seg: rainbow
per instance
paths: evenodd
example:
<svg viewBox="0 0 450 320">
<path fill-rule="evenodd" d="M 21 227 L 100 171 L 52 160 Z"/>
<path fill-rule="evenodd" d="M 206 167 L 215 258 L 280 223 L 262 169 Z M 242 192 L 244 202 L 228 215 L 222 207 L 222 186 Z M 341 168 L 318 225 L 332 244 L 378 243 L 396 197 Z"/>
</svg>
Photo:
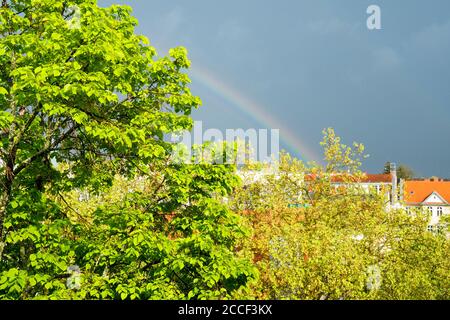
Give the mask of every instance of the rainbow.
<svg viewBox="0 0 450 320">
<path fill-rule="evenodd" d="M 204 67 L 195 64 L 189 69 L 189 73 L 196 82 L 199 83 L 230 103 L 230 104 L 246 114 L 266 128 L 273 129 L 280 129 L 280 138 L 282 142 L 292 150 L 296 152 L 294 155 L 306 161 L 314 161 L 318 163 L 322 163 L 322 157 L 318 155 L 303 141 L 293 132 L 272 115 L 267 112 L 264 106 L 245 96 L 235 88 L 221 80 Z"/>
</svg>

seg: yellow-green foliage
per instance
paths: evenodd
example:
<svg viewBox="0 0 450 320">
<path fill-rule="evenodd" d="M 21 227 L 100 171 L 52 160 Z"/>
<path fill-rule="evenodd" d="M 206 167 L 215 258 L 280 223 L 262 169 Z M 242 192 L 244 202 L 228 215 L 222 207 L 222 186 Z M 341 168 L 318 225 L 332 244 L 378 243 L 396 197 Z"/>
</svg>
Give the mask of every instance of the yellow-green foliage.
<svg viewBox="0 0 450 320">
<path fill-rule="evenodd" d="M 419 212 L 410 215 L 401 209 L 387 209 L 384 193 L 378 194 L 373 190 L 369 192 L 365 191 L 356 183 L 363 175 L 359 168 L 363 146 L 357 143 L 354 150 L 342 145 L 331 128 L 324 132 L 325 159 L 328 165 L 324 169 L 314 165 L 307 167 L 285 154 L 281 156 L 280 171 L 241 188 L 235 192 L 232 207 L 243 215 L 254 232 L 252 236 L 244 241 L 243 246 L 247 252 L 252 257 L 260 272 L 259 282 L 254 288 L 254 295 L 261 299 L 450 299 L 449 258 L 450 250 L 449 241 L 442 236 L 426 232 L 427 216 Z M 337 187 L 331 182 L 340 176 L 341 186 Z M 306 205 L 289 208 L 292 203 Z"/>
</svg>

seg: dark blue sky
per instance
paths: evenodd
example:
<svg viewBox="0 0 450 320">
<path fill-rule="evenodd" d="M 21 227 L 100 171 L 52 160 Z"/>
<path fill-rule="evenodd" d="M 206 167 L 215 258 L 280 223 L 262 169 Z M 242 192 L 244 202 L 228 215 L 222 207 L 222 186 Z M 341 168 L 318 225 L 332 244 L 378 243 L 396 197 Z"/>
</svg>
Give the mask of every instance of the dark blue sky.
<svg viewBox="0 0 450 320">
<path fill-rule="evenodd" d="M 321 153 L 320 141 L 322 128 L 333 127 L 346 143 L 356 141 L 364 143 L 371 157 L 365 161 L 364 169 L 378 173 L 386 161 L 409 164 L 419 175 L 450 177 L 450 0 L 348 0 L 344 1 L 328 0 L 226 0 L 158 0 L 110 1 L 102 0 L 100 4 L 124 3 L 134 7 L 134 14 L 140 22 L 138 32 L 147 36 L 162 56 L 171 47 L 182 45 L 188 49 L 194 68 L 200 68 L 271 115 L 279 120 L 282 138 L 284 132 L 291 132 L 317 155 Z M 205 78 L 198 80 L 193 76 L 192 91 L 203 99 L 203 107 L 194 113 L 194 119 L 203 120 L 205 127 L 220 128 L 259 128 L 269 125 L 261 122 L 205 83 Z M 380 5 L 382 12 L 382 30 L 369 31 L 366 26 L 366 9 L 371 4 Z M 288 144 L 283 144 L 292 154 L 297 152 Z"/>
</svg>

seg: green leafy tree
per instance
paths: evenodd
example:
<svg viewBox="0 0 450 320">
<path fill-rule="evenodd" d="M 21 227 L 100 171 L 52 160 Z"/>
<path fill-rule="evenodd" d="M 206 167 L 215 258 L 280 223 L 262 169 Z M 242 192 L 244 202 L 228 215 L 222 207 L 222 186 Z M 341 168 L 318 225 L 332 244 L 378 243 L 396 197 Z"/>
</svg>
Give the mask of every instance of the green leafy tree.
<svg viewBox="0 0 450 320">
<path fill-rule="evenodd" d="M 247 260 L 240 258 L 234 242 L 245 233 L 238 217 L 224 206 L 222 199 L 235 185 L 234 166 L 202 164 L 192 166 L 171 162 L 172 144 L 164 140 L 166 134 L 192 128 L 191 110 L 201 104 L 200 98 L 192 95 L 188 87 L 190 80 L 183 70 L 190 66 L 185 48 L 171 49 L 168 57 L 158 57 L 146 38 L 135 34 L 136 19 L 131 16 L 129 7 L 116 5 L 106 8 L 99 8 L 95 0 L 18 0 L 3 2 L 0 14 L 0 297 L 13 299 L 68 298 L 156 299 L 161 298 L 226 298 L 243 291 L 256 274 Z M 146 192 L 132 186 L 140 179 L 145 180 Z M 85 196 L 96 197 L 94 202 L 85 202 Z M 72 202 L 70 196 L 77 198 L 77 203 Z"/>
<path fill-rule="evenodd" d="M 398 169 L 397 174 L 399 178 L 399 179 L 403 179 L 408 180 L 412 179 L 416 177 L 415 171 L 406 165 L 402 164 L 398 167 Z"/>
<path fill-rule="evenodd" d="M 365 148 L 363 144 L 354 142 L 351 147 L 341 143 L 341 138 L 335 134 L 334 128 L 328 128 L 323 130 L 323 140 L 320 145 L 324 148 L 324 156 L 326 163 L 326 171 L 329 173 L 335 173 L 346 172 L 350 173 L 358 171 L 362 163 L 362 160 L 367 157 L 364 153 Z"/>
</svg>

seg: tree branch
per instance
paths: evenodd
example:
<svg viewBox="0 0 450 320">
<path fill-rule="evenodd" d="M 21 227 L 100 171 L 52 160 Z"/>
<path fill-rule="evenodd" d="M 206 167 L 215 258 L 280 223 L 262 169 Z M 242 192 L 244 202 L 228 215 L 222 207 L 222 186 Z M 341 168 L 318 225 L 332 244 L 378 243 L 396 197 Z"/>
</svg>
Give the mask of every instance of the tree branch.
<svg viewBox="0 0 450 320">
<path fill-rule="evenodd" d="M 19 144 L 23 137 L 26 133 L 32 124 L 36 117 L 40 111 L 43 105 L 39 104 L 32 114 L 30 118 L 25 125 L 19 132 L 14 140 L 16 140 L 14 142 L 13 149 L 16 149 L 18 144 Z"/>
<path fill-rule="evenodd" d="M 78 127 L 78 125 L 75 125 L 57 139 L 51 144 L 24 161 L 18 166 L 16 168 L 14 171 L 14 175 L 16 175 L 29 166 L 32 162 L 48 153 L 49 152 L 71 135 Z"/>
</svg>

